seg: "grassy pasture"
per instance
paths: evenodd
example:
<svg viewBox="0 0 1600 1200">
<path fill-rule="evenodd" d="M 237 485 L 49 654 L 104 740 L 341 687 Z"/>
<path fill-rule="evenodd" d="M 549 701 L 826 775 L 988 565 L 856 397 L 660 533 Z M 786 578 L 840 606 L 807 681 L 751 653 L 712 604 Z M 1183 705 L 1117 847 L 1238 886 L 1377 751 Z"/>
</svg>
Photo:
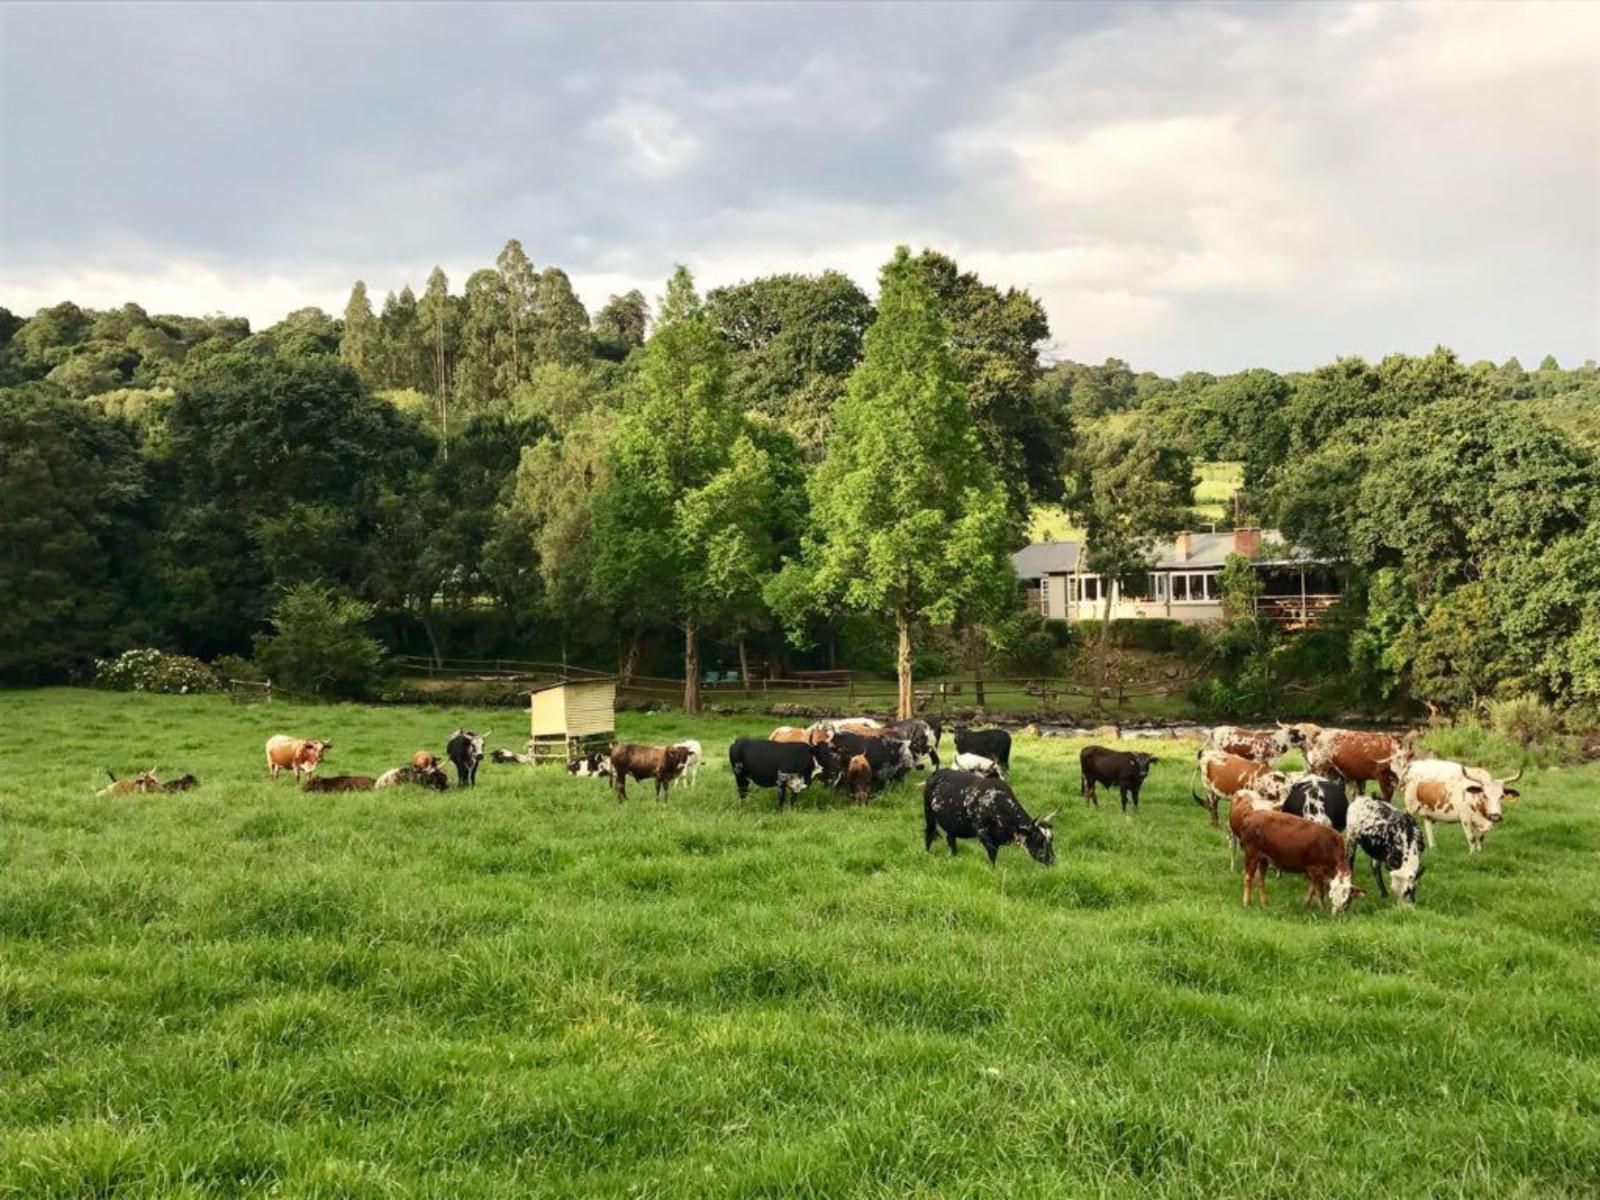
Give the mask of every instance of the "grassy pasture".
<svg viewBox="0 0 1600 1200">
<path fill-rule="evenodd" d="M 1075 799 L 1077 742 L 1018 740 L 1014 784 L 1035 814 L 1059 807 L 1059 866 L 1047 871 L 1011 848 L 991 872 L 979 847 L 922 853 L 920 790 L 907 786 L 864 810 L 818 795 L 780 816 L 770 792 L 737 801 L 722 752 L 728 738 L 767 722 L 629 715 L 622 732 L 639 740 L 699 736 L 709 751 L 699 788 L 659 803 L 635 786 L 626 805 L 556 770 L 485 765 L 475 793 L 316 796 L 265 781 L 260 744 L 275 730 L 333 738 L 329 771 L 375 774 L 469 722 L 520 748 L 525 717 L 419 709 L 231 707 L 223 700 L 41 690 L 0 697 L 0 1196 L 1352 1196 L 1578 1197 L 1600 1193 L 1600 770 L 1536 770 L 1484 853 L 1469 860 L 1459 830 L 1444 828 L 1412 911 L 1364 898 L 1340 920 L 1303 910 L 1298 879 L 1269 880 L 1270 912 L 1243 912 L 1222 841 L 1187 795 L 1191 748 L 1169 743 L 1136 819 Z M 187 795 L 95 799 L 106 763 L 128 772 L 155 764 L 166 778 L 190 769 L 205 786 Z"/>
</svg>

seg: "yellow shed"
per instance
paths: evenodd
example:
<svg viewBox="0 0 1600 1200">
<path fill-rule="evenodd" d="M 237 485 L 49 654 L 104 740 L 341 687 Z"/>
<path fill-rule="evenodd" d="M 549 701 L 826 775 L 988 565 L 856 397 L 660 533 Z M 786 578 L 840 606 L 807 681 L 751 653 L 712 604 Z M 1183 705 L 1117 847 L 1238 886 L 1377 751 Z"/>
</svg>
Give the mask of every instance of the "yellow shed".
<svg viewBox="0 0 1600 1200">
<path fill-rule="evenodd" d="M 529 748 L 535 762 L 564 762 L 595 749 L 603 749 L 615 739 L 615 719 L 614 706 L 617 680 L 613 677 L 548 684 L 530 692 L 530 712 L 531 734 Z"/>
</svg>

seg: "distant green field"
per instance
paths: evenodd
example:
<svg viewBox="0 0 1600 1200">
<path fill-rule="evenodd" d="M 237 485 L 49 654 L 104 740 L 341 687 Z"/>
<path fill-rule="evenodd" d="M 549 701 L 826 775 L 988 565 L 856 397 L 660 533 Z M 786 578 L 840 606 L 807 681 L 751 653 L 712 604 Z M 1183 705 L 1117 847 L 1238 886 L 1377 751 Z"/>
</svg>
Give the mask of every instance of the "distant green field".
<svg viewBox="0 0 1600 1200">
<path fill-rule="evenodd" d="M 1195 492 L 1195 512 L 1207 521 L 1226 523 L 1231 521 L 1230 505 L 1233 494 L 1243 483 L 1243 462 L 1224 461 L 1197 463 L 1196 468 L 1198 479 Z M 1082 530 L 1072 524 L 1069 517 L 1057 506 L 1036 506 L 1029 532 L 1032 541 L 1061 540 L 1076 540 L 1082 538 Z"/>
<path fill-rule="evenodd" d="M 924 854 L 919 789 L 902 785 L 863 810 L 817 793 L 780 815 L 770 792 L 735 798 L 724 745 L 768 722 L 626 715 L 623 733 L 644 740 L 699 736 L 708 751 L 699 786 L 660 803 L 635 784 L 626 803 L 555 768 L 485 767 L 475 792 L 308 795 L 264 778 L 261 743 L 274 730 L 332 738 L 329 772 L 378 773 L 468 722 L 517 747 L 526 727 L 517 714 L 349 706 L 236 708 L 219 699 L 57 691 L 1 693 L 0 800 L 0 1194 L 13 1196 L 870 1197 L 1584 1197 L 1600 1187 L 1600 890 L 1595 883 L 1600 768 L 1538 771 L 1478 857 L 1447 827 L 1410 911 L 1365 896 L 1338 920 L 1302 908 L 1299 879 L 1268 880 L 1273 908 L 1243 912 L 1224 846 L 1187 794 L 1193 747 L 1166 742 L 1136 818 L 1077 799 L 1076 742 L 1017 740 L 1015 789 L 1035 815 L 1058 808 L 1059 865 L 1045 870 L 1011 847 L 992 871 L 978 846 Z M 199 774 L 203 787 L 186 795 L 96 799 L 103 765 Z"/>
</svg>

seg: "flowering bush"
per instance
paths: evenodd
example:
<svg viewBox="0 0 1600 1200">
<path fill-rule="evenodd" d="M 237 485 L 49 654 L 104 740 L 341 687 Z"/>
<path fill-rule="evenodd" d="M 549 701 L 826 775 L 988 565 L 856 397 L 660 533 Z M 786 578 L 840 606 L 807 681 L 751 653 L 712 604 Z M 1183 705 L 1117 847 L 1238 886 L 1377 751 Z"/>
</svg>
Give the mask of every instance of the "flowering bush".
<svg viewBox="0 0 1600 1200">
<path fill-rule="evenodd" d="M 223 685 L 211 668 L 199 660 L 188 656 L 168 654 L 149 648 L 126 651 L 114 659 L 96 659 L 95 686 L 116 690 L 182 694 L 220 691 Z"/>
</svg>

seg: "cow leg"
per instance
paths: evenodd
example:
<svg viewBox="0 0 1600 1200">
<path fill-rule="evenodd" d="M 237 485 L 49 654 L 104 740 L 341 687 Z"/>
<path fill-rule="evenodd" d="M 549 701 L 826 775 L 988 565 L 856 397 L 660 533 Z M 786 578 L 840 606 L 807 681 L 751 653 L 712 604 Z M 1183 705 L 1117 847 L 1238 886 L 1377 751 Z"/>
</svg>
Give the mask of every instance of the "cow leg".
<svg viewBox="0 0 1600 1200">
<path fill-rule="evenodd" d="M 1428 847 L 1430 850 L 1436 848 L 1436 837 L 1434 827 L 1434 823 L 1430 818 L 1424 817 L 1423 821 Z"/>
<path fill-rule="evenodd" d="M 999 845 L 996 843 L 985 841 L 983 844 L 986 851 L 992 868 L 995 867 Z"/>
<path fill-rule="evenodd" d="M 953 834 L 947 834 L 947 840 L 951 856 L 957 855 L 957 837 Z"/>
<path fill-rule="evenodd" d="M 931 847 L 937 836 L 937 829 L 936 822 L 931 814 L 925 814 L 925 853 L 931 851 Z"/>
<path fill-rule="evenodd" d="M 1127 815 L 1129 799 L 1129 793 L 1127 787 L 1119 787 L 1119 796 L 1121 811 L 1123 815 Z"/>
<path fill-rule="evenodd" d="M 1247 910 L 1250 906 L 1251 900 L 1251 867 L 1247 860 L 1243 873 L 1243 905 Z"/>
<path fill-rule="evenodd" d="M 1386 886 L 1382 867 L 1378 859 L 1369 855 L 1369 859 L 1375 879 L 1381 898 L 1388 899 L 1388 891 Z"/>
<path fill-rule="evenodd" d="M 1206 805 L 1210 819 L 1210 823 L 1214 826 L 1219 825 L 1218 814 L 1218 797 L 1215 791 L 1208 789 L 1206 799 Z"/>
</svg>

